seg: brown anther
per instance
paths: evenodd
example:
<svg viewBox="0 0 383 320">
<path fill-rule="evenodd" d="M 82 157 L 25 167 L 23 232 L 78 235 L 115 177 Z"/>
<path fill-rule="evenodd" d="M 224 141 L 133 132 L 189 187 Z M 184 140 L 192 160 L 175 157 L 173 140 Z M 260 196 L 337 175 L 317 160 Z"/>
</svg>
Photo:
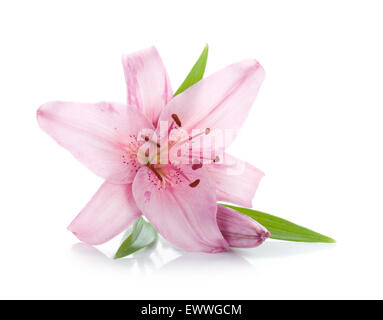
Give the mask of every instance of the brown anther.
<svg viewBox="0 0 383 320">
<path fill-rule="evenodd" d="M 196 170 L 202 167 L 203 166 L 202 163 L 197 163 L 199 164 L 193 164 L 192 167 L 193 170 Z"/>
<path fill-rule="evenodd" d="M 197 187 L 200 182 L 200 179 L 198 179 L 193 182 L 188 185 L 193 188 Z"/>
<path fill-rule="evenodd" d="M 143 137 L 146 142 L 151 142 L 149 143 L 155 144 L 158 148 L 162 147 L 160 145 L 160 143 L 157 143 L 150 139 L 149 136 L 146 136 L 142 135 L 142 139 Z"/>
<path fill-rule="evenodd" d="M 175 122 L 180 128 L 181 126 L 181 122 L 178 116 L 176 115 L 178 114 L 172 114 L 171 116 Z"/>
<path fill-rule="evenodd" d="M 220 161 L 219 155 L 218 157 L 217 155 L 213 161 L 215 163 Z"/>
<path fill-rule="evenodd" d="M 205 134 L 208 135 L 210 132 L 210 128 L 206 128 L 205 130 Z"/>
</svg>

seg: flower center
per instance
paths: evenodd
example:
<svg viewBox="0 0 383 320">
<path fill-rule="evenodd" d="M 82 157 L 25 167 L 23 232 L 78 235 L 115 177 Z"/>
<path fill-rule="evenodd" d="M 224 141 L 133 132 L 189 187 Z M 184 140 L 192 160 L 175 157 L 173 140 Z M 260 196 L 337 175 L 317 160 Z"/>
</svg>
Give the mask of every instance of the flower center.
<svg viewBox="0 0 383 320">
<path fill-rule="evenodd" d="M 160 188 L 171 186 L 181 183 L 185 183 L 191 188 L 197 188 L 200 184 L 200 179 L 192 179 L 188 177 L 177 164 L 190 164 L 193 171 L 200 169 L 203 165 L 201 161 L 206 160 L 214 163 L 219 161 L 218 155 L 214 158 L 204 157 L 200 149 L 194 151 L 191 145 L 197 138 L 204 136 L 209 135 L 211 131 L 209 127 L 202 130 L 193 130 L 192 135 L 188 135 L 181 127 L 182 123 L 178 114 L 171 114 L 173 121 L 168 129 L 172 129 L 165 138 L 158 143 L 155 134 L 151 136 L 146 134 L 140 136 L 140 142 L 136 141 L 134 145 L 127 148 L 130 153 L 135 155 L 139 162 L 149 168 L 151 173 L 150 181 Z M 182 158 L 183 154 L 181 149 L 185 150 L 185 147 L 188 152 L 186 157 Z M 193 152 L 197 156 L 193 157 Z M 177 158 L 173 158 L 174 154 Z M 189 153 L 192 150 L 192 154 Z"/>
<path fill-rule="evenodd" d="M 154 174 L 154 176 L 158 179 L 160 184 L 159 188 L 165 188 L 169 186 L 172 186 L 183 183 L 187 183 L 190 188 L 196 188 L 200 183 L 200 179 L 194 179 L 196 180 L 191 179 L 183 172 L 181 168 L 178 168 L 170 164 L 168 165 L 163 165 L 149 164 L 148 162 L 147 166 Z M 202 167 L 202 165 L 197 168 L 192 170 L 196 170 Z M 154 181 L 150 180 L 156 185 L 158 184 Z"/>
</svg>

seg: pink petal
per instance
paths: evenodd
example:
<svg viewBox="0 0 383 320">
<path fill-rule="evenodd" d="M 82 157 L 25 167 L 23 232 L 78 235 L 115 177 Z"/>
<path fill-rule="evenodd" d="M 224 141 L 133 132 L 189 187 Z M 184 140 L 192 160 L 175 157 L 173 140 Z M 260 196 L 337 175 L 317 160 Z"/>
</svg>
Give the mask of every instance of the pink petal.
<svg viewBox="0 0 383 320">
<path fill-rule="evenodd" d="M 174 121 L 174 115 L 176 115 L 182 127 L 190 134 L 192 129 L 208 129 L 230 130 L 234 132 L 241 127 L 256 96 L 259 88 L 264 78 L 264 71 L 260 64 L 254 60 L 246 60 L 227 67 L 202 80 L 182 93 L 173 98 L 163 110 L 160 116 L 160 121 L 168 121 L 171 125 Z M 235 134 L 230 132 L 230 140 L 227 136 L 226 147 L 233 139 Z"/>
<path fill-rule="evenodd" d="M 262 171 L 247 163 L 225 153 L 223 159 L 213 164 L 207 165 L 205 167 L 211 177 L 216 184 L 217 200 L 229 202 L 247 207 L 252 207 L 252 200 L 260 182 L 260 181 L 264 175 Z"/>
<path fill-rule="evenodd" d="M 229 243 L 230 247 L 247 248 L 256 247 L 263 243 L 270 235 L 266 228 L 265 228 L 253 219 L 233 209 L 218 205 L 217 214 L 217 222 L 222 233 L 226 241 Z"/>
<path fill-rule="evenodd" d="M 124 55 L 122 59 L 124 69 L 127 88 L 127 96 L 128 104 L 136 107 L 156 126 L 159 115 L 163 108 L 173 96 L 171 87 L 168 75 L 158 52 L 155 47 L 151 47 L 128 55 Z"/>
<path fill-rule="evenodd" d="M 214 252 L 220 252 L 228 249 L 228 246 L 218 228 L 216 218 L 216 199 L 214 191 L 214 186 L 203 168 L 196 170 L 192 170 L 191 167 L 185 166 L 178 168 L 170 166 L 162 166 L 161 171 L 172 183 L 165 186 L 151 169 L 144 167 L 140 169 L 133 183 L 133 194 L 136 201 L 137 205 L 148 219 L 162 236 L 175 245 L 189 251 Z"/>
<path fill-rule="evenodd" d="M 77 238 L 86 243 L 92 245 L 96 245 L 101 244 L 111 239 L 123 231 L 141 215 L 140 211 L 136 205 L 132 193 L 132 184 L 122 185 L 111 184 L 106 181 L 99 189 L 90 201 L 72 222 L 68 228 Z"/>
<path fill-rule="evenodd" d="M 37 113 L 37 119 L 41 128 L 62 146 L 67 149 L 79 160 L 98 175 L 112 183 L 123 184 L 132 182 L 139 167 L 136 156 L 130 151 L 137 143 L 137 134 L 143 128 L 152 128 L 152 124 L 138 111 L 132 107 L 104 102 L 96 104 L 61 102 L 49 102 L 40 107 Z"/>
</svg>

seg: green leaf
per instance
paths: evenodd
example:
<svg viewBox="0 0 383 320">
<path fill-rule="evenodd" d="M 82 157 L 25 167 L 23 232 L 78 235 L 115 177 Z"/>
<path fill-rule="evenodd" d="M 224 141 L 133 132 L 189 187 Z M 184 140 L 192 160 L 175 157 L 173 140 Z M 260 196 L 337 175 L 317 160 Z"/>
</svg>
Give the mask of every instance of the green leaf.
<svg viewBox="0 0 383 320">
<path fill-rule="evenodd" d="M 181 93 L 202 79 L 205 71 L 207 61 L 208 53 L 208 45 L 206 45 L 197 61 L 193 67 L 184 81 L 175 93 L 174 96 L 175 96 Z"/>
<path fill-rule="evenodd" d="M 147 222 L 141 217 L 134 223 L 132 230 L 130 234 L 122 243 L 115 255 L 114 258 L 117 259 L 127 256 L 141 249 L 149 246 L 153 244 L 157 239 L 157 233 L 151 224 Z"/>
<path fill-rule="evenodd" d="M 331 243 L 335 243 L 335 240 L 331 238 L 318 233 L 306 228 L 300 226 L 281 218 L 265 213 L 251 209 L 233 206 L 232 205 L 220 204 L 230 208 L 231 208 L 240 212 L 252 218 L 262 225 L 267 228 L 271 235 L 270 238 L 274 239 L 290 241 L 303 242 L 314 242 Z"/>
</svg>

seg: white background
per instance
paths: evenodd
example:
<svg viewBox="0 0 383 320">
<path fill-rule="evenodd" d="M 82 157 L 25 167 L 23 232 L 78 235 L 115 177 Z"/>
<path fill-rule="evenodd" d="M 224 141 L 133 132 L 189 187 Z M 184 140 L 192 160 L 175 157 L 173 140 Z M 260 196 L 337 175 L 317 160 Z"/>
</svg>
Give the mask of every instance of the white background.
<svg viewBox="0 0 383 320">
<path fill-rule="evenodd" d="M 1 144 L 0 171 L 0 298 L 162 298 L 166 299 L 211 298 L 382 298 L 383 153 L 382 148 L 383 126 L 383 46 L 382 42 L 383 16 L 381 1 L 222 1 L 6 1 L 0 2 L 0 140 Z M 207 75 L 243 58 L 257 58 L 266 69 L 266 78 L 248 119 L 231 149 L 232 153 L 259 167 L 266 173 L 253 202 L 255 208 L 280 216 L 335 238 L 338 244 L 305 244 L 269 241 L 259 248 L 215 255 L 184 253 L 161 240 L 156 247 L 119 261 L 108 258 L 118 246 L 120 237 L 97 250 L 79 243 L 66 227 L 91 197 L 102 182 L 39 129 L 35 119 L 36 108 L 48 100 L 94 102 L 106 100 L 125 102 L 125 86 L 120 55 L 156 44 L 168 69 L 175 91 L 207 42 L 210 46 Z"/>
</svg>

